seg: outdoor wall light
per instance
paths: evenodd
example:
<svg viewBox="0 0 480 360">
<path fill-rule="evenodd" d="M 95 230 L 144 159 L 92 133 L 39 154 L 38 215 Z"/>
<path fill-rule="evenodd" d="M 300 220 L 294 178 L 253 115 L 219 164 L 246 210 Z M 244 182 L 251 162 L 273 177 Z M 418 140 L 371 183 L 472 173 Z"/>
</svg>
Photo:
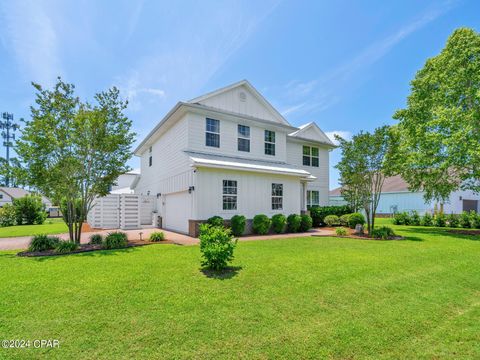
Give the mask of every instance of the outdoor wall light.
<svg viewBox="0 0 480 360">
<path fill-rule="evenodd" d="M 188 189 L 188 191 L 190 194 L 193 190 L 194 192 L 195 187 L 194 189 L 194 186 L 190 186 Z"/>
<path fill-rule="evenodd" d="M 156 195 L 157 199 L 160 198 L 161 194 L 162 193 L 157 193 Z"/>
</svg>

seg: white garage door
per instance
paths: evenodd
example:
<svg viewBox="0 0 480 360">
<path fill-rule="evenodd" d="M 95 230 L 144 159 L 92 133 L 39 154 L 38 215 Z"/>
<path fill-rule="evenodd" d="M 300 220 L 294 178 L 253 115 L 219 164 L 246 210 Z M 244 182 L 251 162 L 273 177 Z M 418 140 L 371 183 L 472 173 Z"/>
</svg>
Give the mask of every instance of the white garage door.
<svg viewBox="0 0 480 360">
<path fill-rule="evenodd" d="M 180 192 L 166 195 L 165 200 L 165 204 L 164 225 L 165 229 L 170 230 L 176 231 L 184 233 L 188 233 L 188 221 L 191 216 L 191 196 L 187 191 L 183 191 L 185 192 Z"/>
</svg>

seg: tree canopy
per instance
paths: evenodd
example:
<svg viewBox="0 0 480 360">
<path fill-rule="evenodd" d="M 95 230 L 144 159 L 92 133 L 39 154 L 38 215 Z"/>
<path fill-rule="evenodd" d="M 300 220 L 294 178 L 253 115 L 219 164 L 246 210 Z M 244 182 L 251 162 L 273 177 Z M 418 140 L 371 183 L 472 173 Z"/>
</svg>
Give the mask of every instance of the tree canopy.
<svg viewBox="0 0 480 360">
<path fill-rule="evenodd" d="M 397 111 L 393 118 L 398 119 L 402 135 L 402 162 L 401 174 L 413 190 L 424 190 L 426 200 L 442 201 L 448 198 L 451 192 L 460 189 L 468 189 L 478 192 L 480 189 L 480 34 L 471 29 L 461 28 L 453 32 L 440 54 L 427 60 L 424 66 L 416 75 L 411 84 L 411 93 L 408 97 L 406 108 Z"/>
</svg>

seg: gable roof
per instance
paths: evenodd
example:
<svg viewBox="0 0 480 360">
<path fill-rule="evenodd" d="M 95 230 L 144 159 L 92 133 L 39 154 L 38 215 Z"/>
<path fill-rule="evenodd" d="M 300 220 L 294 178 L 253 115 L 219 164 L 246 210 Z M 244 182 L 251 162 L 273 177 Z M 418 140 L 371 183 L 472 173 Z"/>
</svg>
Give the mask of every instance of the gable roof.
<svg viewBox="0 0 480 360">
<path fill-rule="evenodd" d="M 289 122 L 264 98 L 262 94 L 255 89 L 246 79 L 240 81 L 205 94 L 195 98 L 188 101 L 188 103 L 197 103 L 207 105 L 209 105 L 208 101 L 223 94 L 230 92 L 238 88 L 243 87 L 265 108 L 275 121 L 285 125 L 291 126 Z"/>
<path fill-rule="evenodd" d="M 308 141 L 317 142 L 333 148 L 337 146 L 328 138 L 328 137 L 318 126 L 315 122 L 310 122 L 299 127 L 298 130 L 287 135 L 291 138 L 296 138 L 300 140 Z"/>
<path fill-rule="evenodd" d="M 8 195 L 12 198 L 14 199 L 23 197 L 30 194 L 31 193 L 26 190 L 21 188 L 7 187 L 0 187 L 0 191 L 1 191 Z"/>
<path fill-rule="evenodd" d="M 395 192 L 409 192 L 409 186 L 407 182 L 399 175 L 395 175 L 397 176 L 387 177 L 385 180 L 382 189 L 382 193 Z M 331 196 L 341 196 L 341 187 L 339 187 L 335 189 L 330 191 L 329 194 Z"/>
</svg>

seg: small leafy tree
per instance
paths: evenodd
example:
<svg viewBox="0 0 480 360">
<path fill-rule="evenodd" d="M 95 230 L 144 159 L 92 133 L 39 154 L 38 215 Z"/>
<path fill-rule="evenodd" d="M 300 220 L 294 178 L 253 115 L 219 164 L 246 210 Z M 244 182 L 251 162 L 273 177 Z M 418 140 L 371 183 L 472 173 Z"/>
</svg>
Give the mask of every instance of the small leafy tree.
<svg viewBox="0 0 480 360">
<path fill-rule="evenodd" d="M 123 114 L 128 103 L 120 99 L 119 92 L 116 87 L 95 95 L 95 105 L 82 101 L 74 94 L 74 85 L 65 83 L 59 78 L 52 91 L 44 89 L 38 84 L 32 84 L 37 91 L 35 105 L 31 107 L 31 120 L 25 122 L 21 137 L 17 143 L 17 152 L 24 167 L 27 183 L 58 203 L 62 203 L 62 211 L 69 230 L 70 240 L 79 243 L 81 234 L 81 227 L 93 205 L 94 198 L 101 196 L 105 196 L 119 175 L 129 170 L 126 163 L 131 156 L 131 147 L 135 135 L 131 130 L 131 121 Z"/>
<path fill-rule="evenodd" d="M 16 214 L 15 207 L 11 204 L 8 203 L 4 205 L 4 206 L 0 208 L 0 227 L 3 227 L 12 226 L 16 224 Z"/>
<path fill-rule="evenodd" d="M 13 205 L 15 209 L 16 217 L 16 221 L 17 225 L 28 224 L 26 225 L 39 224 L 43 224 L 47 216 L 45 209 L 41 196 L 35 195 L 27 195 L 21 198 L 14 199 Z"/>
<path fill-rule="evenodd" d="M 203 258 L 202 265 L 213 270 L 221 270 L 227 267 L 228 263 L 234 259 L 233 253 L 237 243 L 237 239 L 233 239 L 230 229 L 218 226 L 214 226 L 207 223 L 200 225 L 200 249 Z"/>
</svg>

